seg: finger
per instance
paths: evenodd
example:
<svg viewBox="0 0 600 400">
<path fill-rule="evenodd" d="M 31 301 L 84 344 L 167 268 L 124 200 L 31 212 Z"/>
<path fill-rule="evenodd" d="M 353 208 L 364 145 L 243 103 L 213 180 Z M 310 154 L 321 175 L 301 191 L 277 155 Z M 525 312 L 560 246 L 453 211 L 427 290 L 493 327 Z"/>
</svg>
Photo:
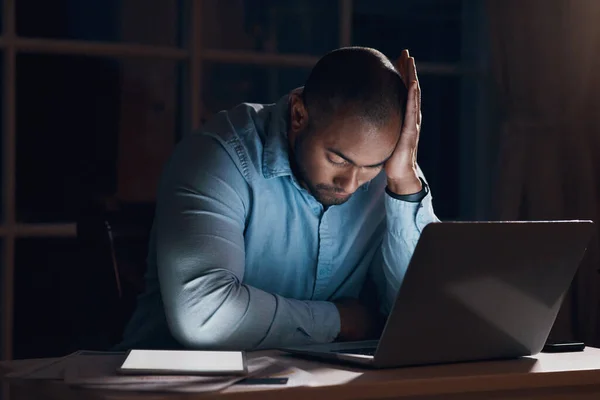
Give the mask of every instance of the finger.
<svg viewBox="0 0 600 400">
<path fill-rule="evenodd" d="M 407 84 L 407 75 L 406 62 L 409 57 L 408 50 L 404 49 L 405 50 L 402 50 L 401 54 L 397 61 L 397 68 L 405 85 Z"/>
<path fill-rule="evenodd" d="M 408 61 L 408 78 L 410 82 L 408 88 L 410 92 L 416 90 L 417 94 L 416 100 L 418 105 L 420 110 L 420 87 L 416 71 L 416 67 L 414 58 L 412 56 Z"/>
<path fill-rule="evenodd" d="M 415 93 L 415 106 L 416 124 L 419 125 L 421 124 L 421 94 L 420 85 L 417 74 L 415 61 L 412 56 L 410 60 L 411 82 L 412 89 Z"/>
<path fill-rule="evenodd" d="M 416 80 L 416 77 L 414 63 L 414 59 L 413 57 L 409 57 L 406 62 L 406 66 L 405 66 L 407 77 L 408 83 L 410 84 L 406 87 L 410 88 L 411 85 L 412 87 L 412 82 Z"/>
<path fill-rule="evenodd" d="M 411 64 L 414 59 L 414 57 L 409 56 L 406 60 L 405 68 L 407 80 L 407 87 L 408 89 L 413 79 L 412 74 L 412 64 Z"/>
<path fill-rule="evenodd" d="M 408 76 L 409 75 L 408 64 L 408 60 L 410 59 L 410 55 L 408 50 L 405 50 L 404 55 L 403 64 L 402 69 L 403 67 L 403 79 L 406 87 L 408 87 L 410 83 Z"/>
<path fill-rule="evenodd" d="M 401 53 L 400 59 L 399 62 L 399 66 L 401 70 L 401 75 L 402 73 L 403 78 L 406 78 L 406 61 L 409 57 L 409 54 L 407 49 L 404 49 Z"/>
<path fill-rule="evenodd" d="M 419 83 L 418 76 L 417 77 L 416 63 L 414 57 L 411 57 L 411 66 L 410 64 L 412 76 L 414 81 L 415 81 L 418 83 Z"/>
<path fill-rule="evenodd" d="M 417 128 L 417 130 L 419 126 L 420 128 L 422 116 L 421 109 L 421 92 L 420 87 L 418 81 L 417 81 L 413 84 L 415 95 L 415 116 Z"/>
<path fill-rule="evenodd" d="M 419 95 L 418 90 L 418 86 L 414 80 L 408 88 L 408 92 L 406 108 L 403 126 L 403 135 L 410 135 L 417 132 L 418 119 L 417 116 L 420 111 L 419 108 L 418 101 Z"/>
</svg>

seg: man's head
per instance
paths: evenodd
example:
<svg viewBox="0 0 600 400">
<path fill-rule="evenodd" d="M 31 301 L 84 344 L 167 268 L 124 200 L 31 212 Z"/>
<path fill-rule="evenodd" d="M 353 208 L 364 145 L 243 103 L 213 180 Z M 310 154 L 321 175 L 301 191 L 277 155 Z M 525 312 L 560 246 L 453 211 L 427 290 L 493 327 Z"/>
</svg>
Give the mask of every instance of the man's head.
<svg viewBox="0 0 600 400">
<path fill-rule="evenodd" d="M 320 203 L 326 206 L 344 203 L 358 188 L 378 175 L 387 159 L 391 156 L 399 137 L 406 104 L 407 91 L 399 74 L 389 60 L 381 53 L 373 49 L 352 47 L 332 51 L 319 60 L 311 72 L 302 93 L 292 93 L 290 97 L 290 117 L 289 136 L 292 153 L 291 160 L 300 181 Z"/>
</svg>

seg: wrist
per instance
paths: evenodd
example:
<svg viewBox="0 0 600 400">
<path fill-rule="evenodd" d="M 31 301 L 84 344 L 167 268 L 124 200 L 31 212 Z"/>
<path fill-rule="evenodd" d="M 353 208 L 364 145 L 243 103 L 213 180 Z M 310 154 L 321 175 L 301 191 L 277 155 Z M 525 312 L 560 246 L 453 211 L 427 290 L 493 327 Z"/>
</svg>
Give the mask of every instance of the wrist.
<svg viewBox="0 0 600 400">
<path fill-rule="evenodd" d="M 347 336 L 346 328 L 346 324 L 345 321 L 347 320 L 346 313 L 346 307 L 342 304 L 336 302 L 336 303 L 333 304 L 336 306 L 339 316 L 340 325 L 340 329 L 338 334 L 335 340 L 338 341 L 343 341 Z"/>
<path fill-rule="evenodd" d="M 387 183 L 388 189 L 392 192 L 399 195 L 406 195 L 418 193 L 423 189 L 422 183 L 417 174 L 413 174 L 415 175 L 397 179 L 389 179 L 388 177 Z"/>
</svg>

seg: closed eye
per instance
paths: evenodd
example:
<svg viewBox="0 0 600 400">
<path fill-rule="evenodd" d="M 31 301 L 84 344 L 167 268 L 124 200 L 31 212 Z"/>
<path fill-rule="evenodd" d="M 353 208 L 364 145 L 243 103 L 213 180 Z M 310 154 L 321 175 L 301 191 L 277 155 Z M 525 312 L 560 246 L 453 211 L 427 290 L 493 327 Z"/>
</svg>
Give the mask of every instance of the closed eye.
<svg viewBox="0 0 600 400">
<path fill-rule="evenodd" d="M 340 152 L 334 149 L 328 148 L 327 159 L 330 163 L 337 166 L 342 166 L 351 165 L 358 166 L 354 162 Z M 377 169 L 381 169 L 389 159 L 391 157 L 391 153 L 386 159 L 381 162 L 376 164 L 359 167 L 360 168 L 364 168 L 376 170 Z"/>
<path fill-rule="evenodd" d="M 365 167 L 365 168 L 370 169 L 377 170 L 375 169 L 380 169 L 382 168 L 384 164 L 377 164 L 379 165 L 374 165 Z"/>
<path fill-rule="evenodd" d="M 327 158 L 330 163 L 337 166 L 344 166 L 350 164 L 348 161 L 339 156 L 334 154 L 330 154 Z"/>
</svg>

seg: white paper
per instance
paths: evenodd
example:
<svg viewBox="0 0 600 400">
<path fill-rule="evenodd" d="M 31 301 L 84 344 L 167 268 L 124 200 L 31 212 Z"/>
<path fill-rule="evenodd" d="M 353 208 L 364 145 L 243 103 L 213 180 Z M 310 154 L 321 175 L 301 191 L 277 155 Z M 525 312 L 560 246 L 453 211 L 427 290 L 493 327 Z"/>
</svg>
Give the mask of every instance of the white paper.
<svg viewBox="0 0 600 400">
<path fill-rule="evenodd" d="M 241 351 L 210 351 L 188 350 L 142 350 L 134 349 L 129 352 L 127 357 L 121 366 L 121 370 L 134 373 L 149 374 L 190 374 L 205 375 L 209 374 L 228 375 L 242 374 L 245 372 L 244 359 L 244 353 Z"/>
</svg>

